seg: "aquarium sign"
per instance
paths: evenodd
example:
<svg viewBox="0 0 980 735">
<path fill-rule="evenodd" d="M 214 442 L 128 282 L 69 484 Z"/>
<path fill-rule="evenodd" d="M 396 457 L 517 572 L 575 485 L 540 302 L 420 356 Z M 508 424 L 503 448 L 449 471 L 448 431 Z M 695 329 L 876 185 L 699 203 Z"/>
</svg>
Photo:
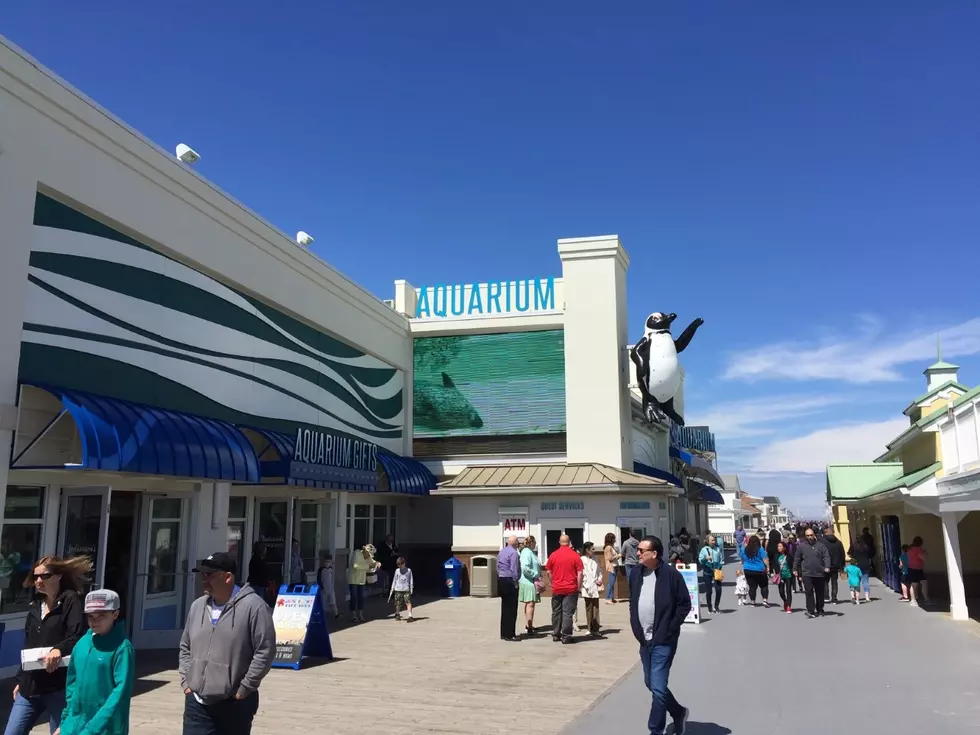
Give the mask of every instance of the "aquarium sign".
<svg viewBox="0 0 980 735">
<path fill-rule="evenodd" d="M 494 281 L 482 283 L 425 286 L 417 290 L 417 304 L 415 318 L 424 319 L 478 318 L 552 312 L 556 311 L 555 277 L 508 281 Z"/>
</svg>

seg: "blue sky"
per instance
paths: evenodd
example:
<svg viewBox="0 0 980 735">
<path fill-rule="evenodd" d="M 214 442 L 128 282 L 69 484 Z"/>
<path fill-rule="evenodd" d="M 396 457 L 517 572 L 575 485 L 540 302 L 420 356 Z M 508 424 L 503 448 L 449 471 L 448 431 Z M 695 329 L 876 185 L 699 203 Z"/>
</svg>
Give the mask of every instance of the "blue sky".
<svg viewBox="0 0 980 735">
<path fill-rule="evenodd" d="M 382 297 L 390 297 L 393 280 L 452 283 L 559 274 L 555 239 L 618 232 L 631 256 L 629 308 L 636 338 L 649 311 L 677 311 L 680 324 L 700 315 L 707 321 L 686 354 L 688 422 L 709 421 L 719 437 L 721 469 L 740 472 L 743 487 L 757 494 L 776 494 L 807 514 L 821 513 L 826 461 L 872 459 L 901 425 L 901 411 L 925 384 L 920 372 L 934 357 L 937 332 L 967 385 L 980 383 L 980 297 L 973 283 L 954 280 L 980 266 L 980 75 L 980 6 L 973 0 L 797 3 L 777 2 L 373 2 L 281 3 L 176 1 L 161 5 L 105 0 L 99 3 L 19 3 L 4 9 L 3 34 L 167 150 L 183 140 L 203 154 L 198 170 L 287 232 L 311 231 L 319 255 Z"/>
</svg>

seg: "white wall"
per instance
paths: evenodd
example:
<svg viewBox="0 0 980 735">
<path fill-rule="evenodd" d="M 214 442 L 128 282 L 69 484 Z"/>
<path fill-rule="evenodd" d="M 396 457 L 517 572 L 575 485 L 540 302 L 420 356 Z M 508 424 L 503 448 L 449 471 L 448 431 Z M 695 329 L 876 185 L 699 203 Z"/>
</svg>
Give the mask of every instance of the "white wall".
<svg viewBox="0 0 980 735">
<path fill-rule="evenodd" d="M 595 494 L 453 497 L 453 549 L 460 552 L 493 550 L 502 547 L 501 508 L 515 509 L 527 508 L 529 532 L 540 541 L 543 537 L 542 523 L 565 519 L 586 520 L 585 539 L 601 547 L 606 533 L 615 533 L 619 537 L 618 519 L 633 519 L 637 524 L 641 522 L 651 525 L 650 532 L 660 535 L 662 523 L 668 520 L 668 496 L 656 493 L 638 494 L 606 493 Z M 540 504 L 566 501 L 584 502 L 584 510 L 543 510 Z M 650 502 L 650 509 L 621 509 L 621 502 L 633 503 L 638 502 Z"/>
<path fill-rule="evenodd" d="M 628 382 L 626 299 L 625 276 L 629 260 L 616 235 L 599 237 L 559 240 L 558 249 L 562 260 L 565 304 L 565 367 L 566 389 L 567 455 L 569 463 L 596 462 L 632 471 L 632 429 Z"/>
</svg>

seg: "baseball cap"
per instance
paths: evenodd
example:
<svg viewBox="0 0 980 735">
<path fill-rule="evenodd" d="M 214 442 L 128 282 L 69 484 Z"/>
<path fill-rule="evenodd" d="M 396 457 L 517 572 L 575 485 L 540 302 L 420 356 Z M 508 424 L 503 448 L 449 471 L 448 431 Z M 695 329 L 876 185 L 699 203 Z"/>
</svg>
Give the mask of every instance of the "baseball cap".
<svg viewBox="0 0 980 735">
<path fill-rule="evenodd" d="M 107 611 L 120 611 L 121 603 L 120 597 L 115 591 L 107 589 L 100 589 L 91 592 L 86 595 L 84 603 L 84 614 Z"/>
<path fill-rule="evenodd" d="M 230 554 L 223 552 L 215 552 L 199 562 L 198 566 L 191 571 L 198 573 L 229 572 L 233 574 L 237 573 L 237 563 L 235 558 Z"/>
</svg>

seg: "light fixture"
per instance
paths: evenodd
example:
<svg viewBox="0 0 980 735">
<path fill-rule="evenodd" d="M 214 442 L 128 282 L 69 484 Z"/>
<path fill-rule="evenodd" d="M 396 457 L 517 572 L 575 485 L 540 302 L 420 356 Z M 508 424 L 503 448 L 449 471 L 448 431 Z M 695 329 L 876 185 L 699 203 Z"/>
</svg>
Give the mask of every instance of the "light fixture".
<svg viewBox="0 0 980 735">
<path fill-rule="evenodd" d="M 198 153 L 185 144 L 182 143 L 177 145 L 176 150 L 176 156 L 183 162 L 189 165 L 192 165 L 202 158 Z"/>
<path fill-rule="evenodd" d="M 314 238 L 306 232 L 302 231 L 298 231 L 296 234 L 296 242 L 301 246 L 307 247 L 314 242 Z"/>
</svg>

